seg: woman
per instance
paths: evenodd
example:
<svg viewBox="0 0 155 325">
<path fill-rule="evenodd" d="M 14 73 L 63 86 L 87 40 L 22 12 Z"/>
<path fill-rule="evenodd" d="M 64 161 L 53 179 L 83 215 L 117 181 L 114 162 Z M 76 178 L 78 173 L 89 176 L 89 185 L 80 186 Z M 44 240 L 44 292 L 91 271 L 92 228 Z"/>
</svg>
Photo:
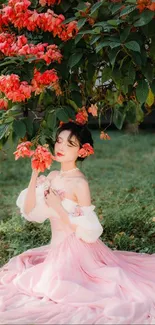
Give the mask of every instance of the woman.
<svg viewBox="0 0 155 325">
<path fill-rule="evenodd" d="M 0 269 L 0 324 L 135 324 L 155 324 L 155 254 L 141 254 L 130 252 L 113 251 L 103 244 L 99 238 L 103 231 L 102 227 L 94 210 L 95 206 L 91 204 L 91 197 L 88 183 L 84 175 L 76 166 L 77 160 L 83 160 L 88 153 L 93 153 L 93 142 L 90 132 L 86 126 L 81 126 L 70 121 L 58 128 L 54 150 L 56 159 L 61 165 L 60 171 L 51 171 L 47 177 L 42 176 L 38 179 L 38 171 L 33 171 L 28 188 L 21 192 L 16 202 L 23 216 L 29 221 L 42 222 L 48 218 L 51 222 L 52 238 L 50 245 L 30 249 L 13 258 Z"/>
</svg>

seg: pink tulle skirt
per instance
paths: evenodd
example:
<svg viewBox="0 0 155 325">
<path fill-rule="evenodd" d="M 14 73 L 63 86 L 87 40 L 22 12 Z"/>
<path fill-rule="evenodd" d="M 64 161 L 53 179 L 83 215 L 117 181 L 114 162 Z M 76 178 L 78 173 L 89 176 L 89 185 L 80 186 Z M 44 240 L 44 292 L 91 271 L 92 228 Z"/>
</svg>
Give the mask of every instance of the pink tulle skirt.
<svg viewBox="0 0 155 325">
<path fill-rule="evenodd" d="M 52 244 L 28 250 L 19 255 L 14 257 L 0 269 L 0 324 L 29 324 L 33 325 L 42 324 L 155 324 L 155 254 L 140 254 L 131 252 L 117 251 L 112 251 L 100 240 L 92 244 L 86 243 L 70 234 L 62 243 L 52 248 Z"/>
</svg>

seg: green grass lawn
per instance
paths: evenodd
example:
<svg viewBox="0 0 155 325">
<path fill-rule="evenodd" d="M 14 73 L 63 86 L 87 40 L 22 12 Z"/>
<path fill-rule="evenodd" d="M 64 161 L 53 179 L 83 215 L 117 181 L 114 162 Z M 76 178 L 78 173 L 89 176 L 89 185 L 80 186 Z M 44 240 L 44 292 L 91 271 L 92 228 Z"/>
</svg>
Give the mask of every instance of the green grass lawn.
<svg viewBox="0 0 155 325">
<path fill-rule="evenodd" d="M 96 204 L 96 211 L 103 225 L 104 229 L 102 239 L 110 248 L 115 249 L 151 253 L 155 252 L 155 134 L 142 133 L 133 136 L 120 132 L 113 131 L 108 132 L 111 137 L 111 141 L 100 140 L 98 131 L 93 131 L 93 136 L 95 144 L 95 155 L 91 156 L 83 164 L 79 166 L 89 180 L 92 196 L 92 204 Z M 7 156 L 3 153 L 0 154 L 0 187 L 1 191 L 0 200 L 1 211 L 0 218 L 0 265 L 3 265 L 10 258 L 32 247 L 40 246 L 49 243 L 51 236 L 49 220 L 46 220 L 43 224 L 31 223 L 21 218 L 19 211 L 16 205 L 16 200 L 19 193 L 23 189 L 28 185 L 31 173 L 30 160 L 26 159 L 22 159 L 15 161 L 12 154 L 13 150 L 8 147 L 6 149 Z M 52 166 L 52 169 L 59 169 L 59 165 L 55 162 Z"/>
</svg>

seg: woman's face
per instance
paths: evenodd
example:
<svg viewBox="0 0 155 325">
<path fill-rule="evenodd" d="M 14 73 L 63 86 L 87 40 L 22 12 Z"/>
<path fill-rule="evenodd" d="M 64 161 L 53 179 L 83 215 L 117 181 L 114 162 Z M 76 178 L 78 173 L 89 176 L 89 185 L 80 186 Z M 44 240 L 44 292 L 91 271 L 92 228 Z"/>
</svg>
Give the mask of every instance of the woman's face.
<svg viewBox="0 0 155 325">
<path fill-rule="evenodd" d="M 64 130 L 58 135 L 57 140 L 54 147 L 54 152 L 56 157 L 56 161 L 63 162 L 76 161 L 78 157 L 78 151 L 80 148 L 80 146 L 77 138 L 74 136 L 73 135 L 69 142 L 68 139 L 70 132 L 69 130 Z"/>
</svg>

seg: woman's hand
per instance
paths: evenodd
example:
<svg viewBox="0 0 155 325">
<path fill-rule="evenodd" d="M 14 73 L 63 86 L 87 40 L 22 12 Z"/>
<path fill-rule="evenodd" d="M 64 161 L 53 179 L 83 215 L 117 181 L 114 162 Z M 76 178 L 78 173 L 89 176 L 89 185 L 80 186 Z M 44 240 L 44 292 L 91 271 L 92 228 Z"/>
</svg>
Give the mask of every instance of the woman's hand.
<svg viewBox="0 0 155 325">
<path fill-rule="evenodd" d="M 46 193 L 45 197 L 45 201 L 48 206 L 48 207 L 52 207 L 53 209 L 57 211 L 61 205 L 61 198 L 59 194 L 54 190 L 50 188 L 48 192 L 49 193 Z"/>
</svg>

